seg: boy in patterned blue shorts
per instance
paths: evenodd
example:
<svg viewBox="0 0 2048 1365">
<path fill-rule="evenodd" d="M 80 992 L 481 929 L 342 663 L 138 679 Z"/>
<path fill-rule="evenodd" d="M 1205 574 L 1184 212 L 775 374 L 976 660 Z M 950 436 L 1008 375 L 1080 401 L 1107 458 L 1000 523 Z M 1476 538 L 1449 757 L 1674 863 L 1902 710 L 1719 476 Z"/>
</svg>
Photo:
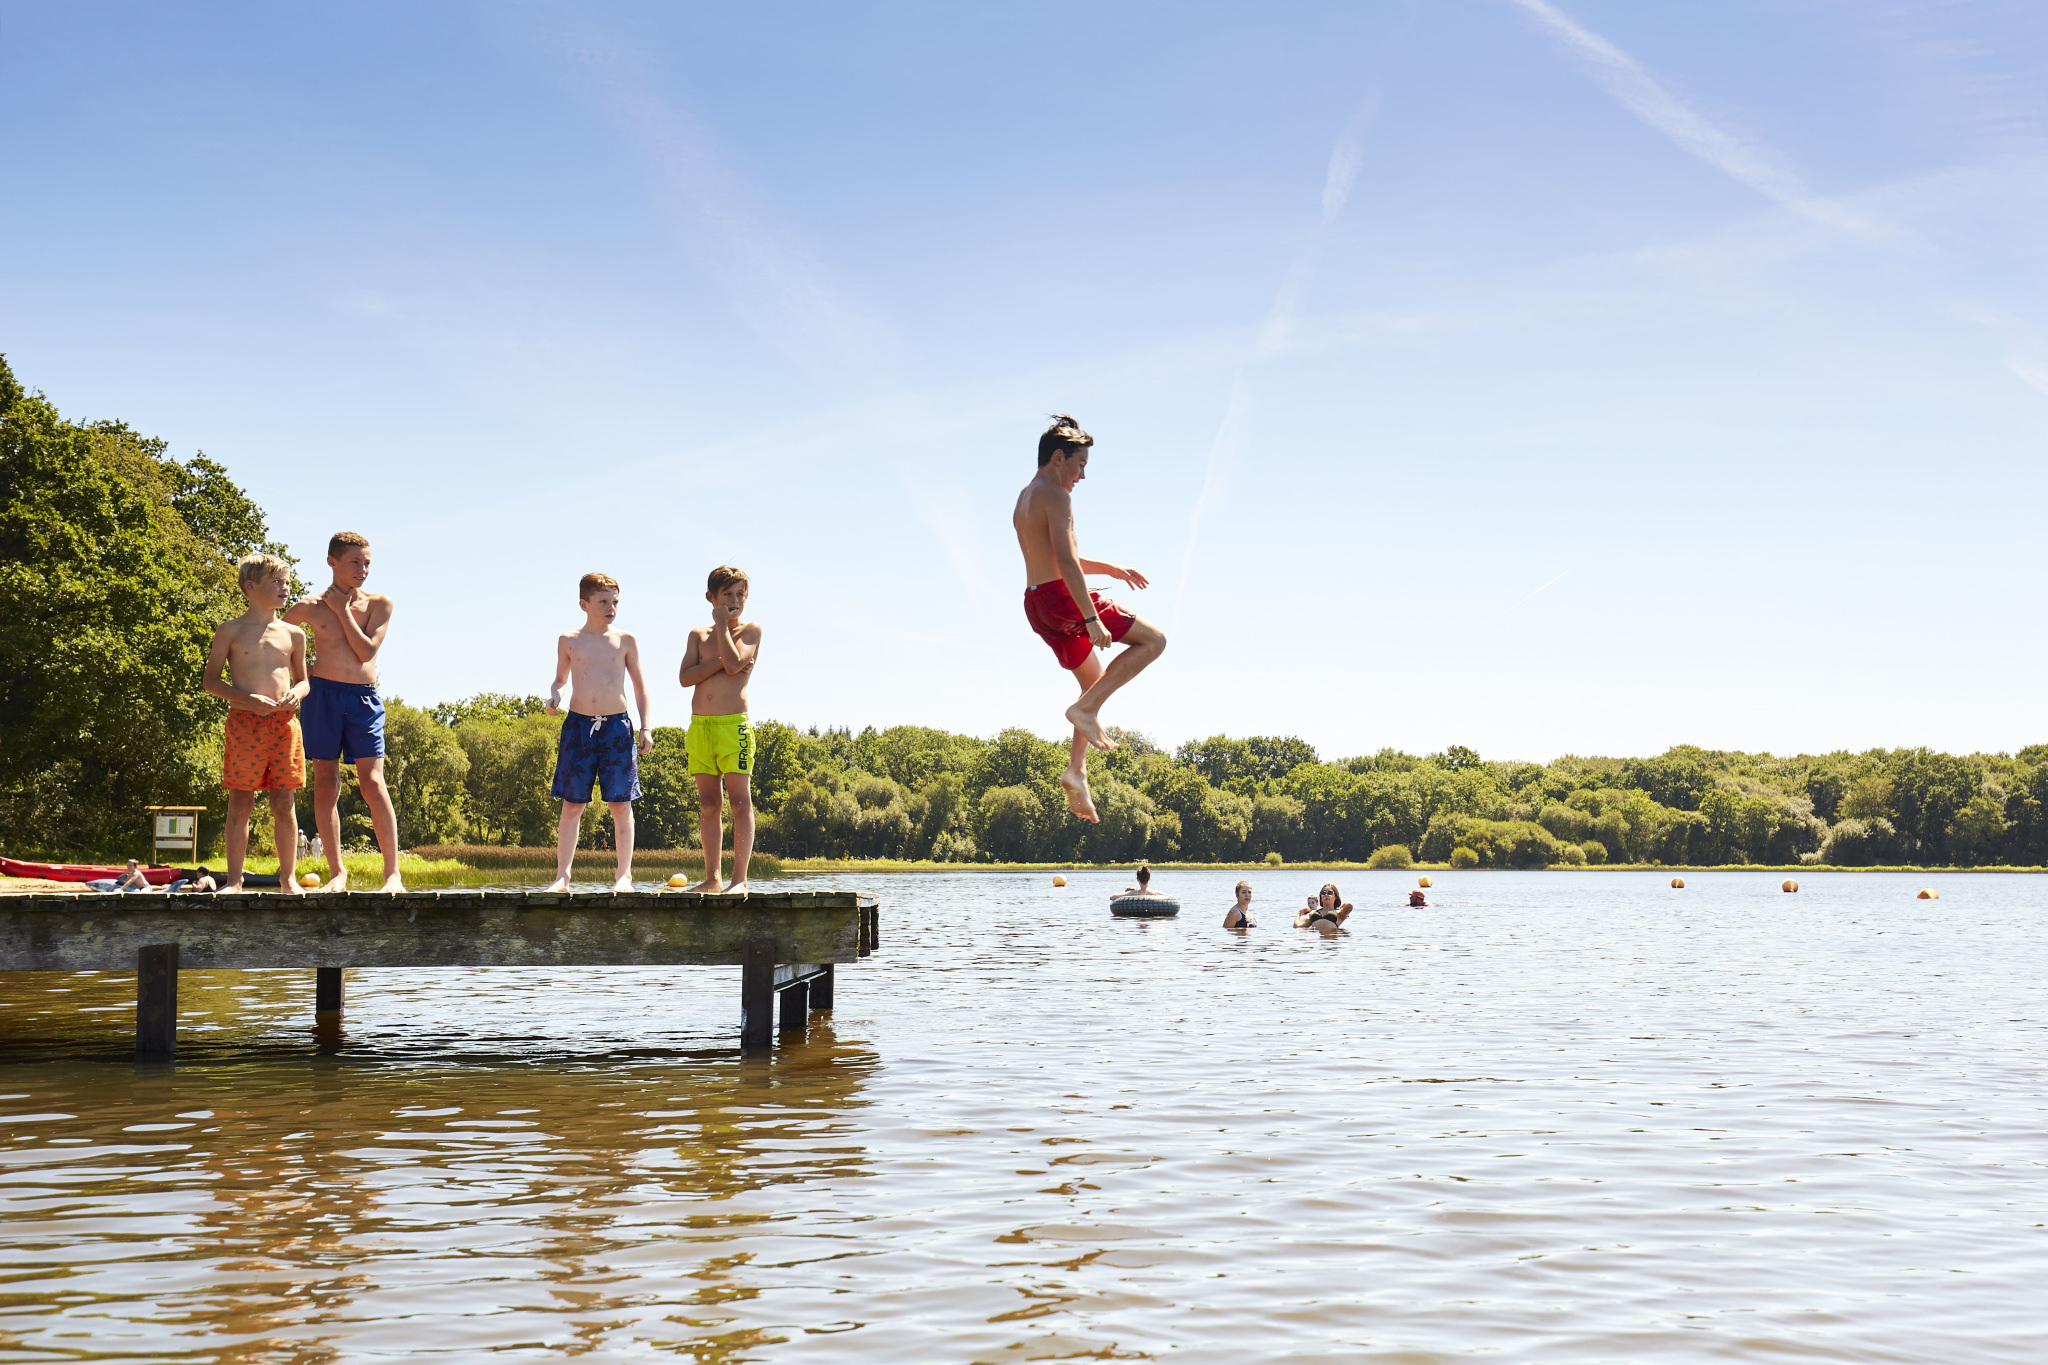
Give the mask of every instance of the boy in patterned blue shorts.
<svg viewBox="0 0 2048 1365">
<path fill-rule="evenodd" d="M 642 795 L 637 775 L 637 755 L 653 750 L 648 701 L 635 636 L 612 628 L 618 610 L 619 584 L 607 574 L 588 573 L 579 582 L 579 603 L 587 617 L 581 629 L 559 636 L 557 672 L 547 705 L 548 715 L 562 715 L 558 702 L 565 683 L 572 684 L 570 705 L 558 740 L 558 755 L 551 795 L 563 801 L 558 830 L 558 871 L 549 891 L 567 890 L 582 817 L 595 783 L 612 813 L 616 845 L 615 891 L 630 891 L 634 830 L 632 802 Z M 630 677 L 641 722 L 637 737 L 626 710 L 625 684 Z"/>
</svg>

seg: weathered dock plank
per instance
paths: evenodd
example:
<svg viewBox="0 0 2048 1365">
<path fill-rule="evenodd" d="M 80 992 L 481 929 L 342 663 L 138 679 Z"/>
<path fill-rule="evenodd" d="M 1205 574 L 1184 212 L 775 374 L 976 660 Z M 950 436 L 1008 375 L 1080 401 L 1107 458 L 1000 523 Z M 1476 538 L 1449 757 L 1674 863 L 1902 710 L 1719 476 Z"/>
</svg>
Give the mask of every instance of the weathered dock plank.
<svg viewBox="0 0 2048 1365">
<path fill-rule="evenodd" d="M 549 894 L 541 892 L 444 891 L 387 895 L 371 892 L 303 896 L 24 895 L 0 898 L 0 970 L 133 970 L 141 946 L 177 942 L 185 970 L 210 968 L 486 966 L 741 965 L 749 942 L 766 939 L 774 963 L 826 963 L 858 961 L 872 922 L 854 892 L 798 892 L 719 897 L 651 893 Z"/>
<path fill-rule="evenodd" d="M 136 971 L 138 1058 L 169 1061 L 175 1053 L 177 975 L 181 969 L 312 968 L 316 974 L 316 1019 L 331 1032 L 338 1029 L 343 1005 L 343 969 L 351 967 L 695 965 L 741 967 L 742 1050 L 755 1053 L 772 1047 L 778 994 L 782 1002 L 780 1032 L 800 1031 L 811 1009 L 833 1007 L 834 964 L 869 956 L 878 941 L 879 910 L 874 898 L 847 892 L 797 891 L 731 896 L 695 896 L 647 892 L 580 894 L 491 891 L 282 895 L 34 894 L 0 897 L 0 971 Z"/>
</svg>

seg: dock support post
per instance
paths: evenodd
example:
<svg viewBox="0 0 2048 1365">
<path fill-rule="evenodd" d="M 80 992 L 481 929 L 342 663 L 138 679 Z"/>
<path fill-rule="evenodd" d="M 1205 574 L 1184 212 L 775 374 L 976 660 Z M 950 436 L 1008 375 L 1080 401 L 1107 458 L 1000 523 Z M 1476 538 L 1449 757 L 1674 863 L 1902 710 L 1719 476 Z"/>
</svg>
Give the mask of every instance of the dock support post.
<svg viewBox="0 0 2048 1365">
<path fill-rule="evenodd" d="M 814 1010 L 830 1011 L 834 1008 L 833 1001 L 835 978 L 835 964 L 823 964 L 822 974 L 809 982 L 809 1007 Z"/>
<path fill-rule="evenodd" d="M 780 992 L 779 1026 L 782 1032 L 802 1032 L 808 1025 L 809 982 L 799 982 L 783 988 Z"/>
<path fill-rule="evenodd" d="M 176 1053 L 177 981 L 180 953 L 179 944 L 171 943 L 139 947 L 137 955 L 137 1057 L 139 1061 L 171 1061 Z"/>
<path fill-rule="evenodd" d="M 742 969 L 742 1054 L 765 1053 L 772 1048 L 774 1025 L 772 1015 L 775 1001 L 774 976 L 774 941 L 763 934 L 749 939 L 746 945 Z"/>
<path fill-rule="evenodd" d="M 316 972 L 316 1014 L 339 1014 L 343 1009 L 343 969 L 339 967 L 317 967 Z"/>
</svg>

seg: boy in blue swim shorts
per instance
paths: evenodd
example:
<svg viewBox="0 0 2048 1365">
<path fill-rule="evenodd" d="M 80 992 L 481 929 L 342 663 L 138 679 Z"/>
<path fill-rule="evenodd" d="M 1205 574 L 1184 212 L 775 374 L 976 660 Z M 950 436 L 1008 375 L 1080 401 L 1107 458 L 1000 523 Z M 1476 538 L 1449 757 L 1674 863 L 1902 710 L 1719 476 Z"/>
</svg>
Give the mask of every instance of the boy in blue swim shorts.
<svg viewBox="0 0 2048 1365">
<path fill-rule="evenodd" d="M 319 595 L 294 604 L 282 617 L 287 624 L 310 629 L 315 647 L 309 690 L 298 711 L 304 751 L 314 766 L 314 816 L 330 868 L 324 891 L 347 891 L 349 877 L 342 863 L 338 808 L 341 764 L 353 764 L 382 857 L 385 892 L 401 892 L 395 810 L 384 776 L 384 711 L 377 687 L 377 658 L 388 632 L 394 606 L 390 597 L 363 591 L 370 569 L 370 543 L 359 533 L 344 531 L 331 537 L 327 559 L 334 581 Z"/>
<path fill-rule="evenodd" d="M 595 785 L 612 813 L 616 848 L 615 891 L 630 891 L 635 830 L 632 803 L 642 795 L 637 773 L 637 755 L 653 750 L 648 701 L 635 636 L 615 629 L 620 585 L 609 575 L 589 572 L 579 582 L 579 604 L 587 616 L 583 626 L 558 638 L 557 671 L 547 706 L 549 715 L 564 715 L 551 794 L 563 802 L 558 829 L 558 868 L 550 892 L 567 890 L 584 812 Z M 630 678 L 641 722 L 637 735 L 627 711 L 624 685 Z M 571 685 L 571 701 L 566 715 L 558 706 L 564 683 Z"/>
<path fill-rule="evenodd" d="M 733 566 L 720 566 L 709 573 L 706 596 L 712 607 L 713 625 L 691 630 L 678 678 L 681 685 L 694 688 L 693 713 L 686 739 L 687 763 L 699 791 L 701 836 L 707 875 L 692 891 L 745 893 L 755 830 L 750 788 L 755 742 L 747 709 L 747 684 L 758 655 L 762 627 L 741 620 L 750 588 L 746 574 Z M 722 795 L 731 801 L 733 829 L 733 878 L 729 884 L 721 882 Z"/>
</svg>

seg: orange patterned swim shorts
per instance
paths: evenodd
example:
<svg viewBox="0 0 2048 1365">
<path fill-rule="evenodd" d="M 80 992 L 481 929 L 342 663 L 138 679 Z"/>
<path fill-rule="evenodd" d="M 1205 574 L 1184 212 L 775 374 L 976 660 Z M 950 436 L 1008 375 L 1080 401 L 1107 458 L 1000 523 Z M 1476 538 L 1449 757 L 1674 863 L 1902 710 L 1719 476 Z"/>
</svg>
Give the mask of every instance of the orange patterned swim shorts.
<svg viewBox="0 0 2048 1365">
<path fill-rule="evenodd" d="M 233 708 L 227 712 L 222 787 L 232 791 L 297 790 L 304 785 L 304 750 L 296 711 L 264 715 Z"/>
</svg>

